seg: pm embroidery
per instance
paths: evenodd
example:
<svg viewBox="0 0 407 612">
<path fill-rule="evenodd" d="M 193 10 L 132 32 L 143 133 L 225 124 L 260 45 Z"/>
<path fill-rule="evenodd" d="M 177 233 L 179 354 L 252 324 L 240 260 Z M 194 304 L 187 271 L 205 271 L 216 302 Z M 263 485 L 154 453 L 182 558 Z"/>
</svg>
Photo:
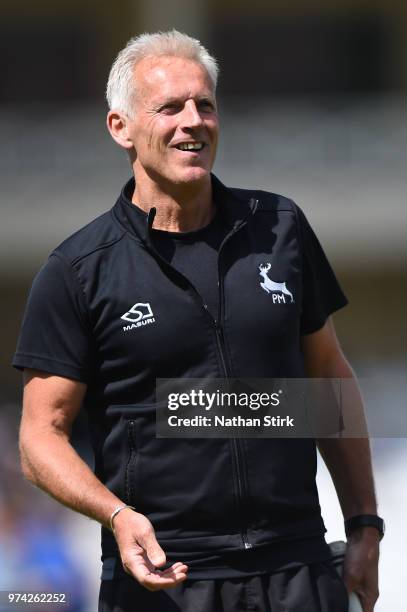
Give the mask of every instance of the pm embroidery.
<svg viewBox="0 0 407 612">
<path fill-rule="evenodd" d="M 273 303 L 287 303 L 284 296 L 286 295 L 290 297 L 292 302 L 294 302 L 293 296 L 291 292 L 287 289 L 285 282 L 277 282 L 272 280 L 268 277 L 268 273 L 271 268 L 271 263 L 266 263 L 265 265 L 261 264 L 259 266 L 260 275 L 263 279 L 263 282 L 260 282 L 260 286 L 269 294 L 272 294 Z"/>
</svg>

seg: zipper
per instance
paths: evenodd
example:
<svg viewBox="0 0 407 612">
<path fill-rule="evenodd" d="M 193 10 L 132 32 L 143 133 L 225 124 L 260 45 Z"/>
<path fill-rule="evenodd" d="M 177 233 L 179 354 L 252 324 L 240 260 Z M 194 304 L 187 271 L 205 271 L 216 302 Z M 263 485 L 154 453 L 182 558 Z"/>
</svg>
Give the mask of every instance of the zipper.
<svg viewBox="0 0 407 612">
<path fill-rule="evenodd" d="M 238 510 L 244 507 L 244 502 L 247 498 L 247 491 L 246 482 L 243 476 L 244 472 L 244 454 L 240 439 L 231 437 L 230 441 L 232 448 L 232 456 L 237 478 L 238 492 L 237 490 L 238 504 Z M 218 351 L 225 379 L 232 378 L 231 369 L 227 366 L 226 353 L 226 348 L 223 336 L 223 332 L 222 328 L 219 324 L 223 310 L 221 307 L 219 310 L 219 319 L 217 322 L 208 311 L 199 293 L 195 290 L 200 299 L 205 311 L 210 318 L 215 330 Z M 241 521 L 240 526 L 240 533 L 244 548 L 249 549 L 253 547 L 249 541 L 247 532 L 244 528 L 244 515 L 241 511 L 240 516 Z M 220 305 L 223 298 L 222 294 L 223 284 L 219 281 L 220 299 Z"/>
<path fill-rule="evenodd" d="M 136 437 L 136 424 L 134 420 L 130 420 L 127 424 L 128 432 L 128 440 L 130 451 L 128 460 L 126 468 L 126 480 L 125 487 L 127 499 L 130 505 L 134 500 L 134 492 L 133 488 L 134 484 L 134 476 L 133 469 L 134 458 L 136 454 L 137 450 Z"/>
<path fill-rule="evenodd" d="M 243 475 L 245 471 L 244 458 L 244 453 L 242 448 L 242 444 L 239 438 L 232 438 L 230 441 L 232 448 L 232 456 L 237 478 L 238 492 L 238 509 L 241 521 L 240 526 L 240 533 L 244 548 L 248 549 L 252 548 L 245 526 L 245 515 L 244 517 L 245 500 L 247 500 L 247 492 L 246 481 Z M 225 357 L 227 353 L 226 346 L 223 335 L 223 330 L 221 324 L 223 320 L 224 310 L 224 294 L 223 277 L 221 273 L 220 261 L 222 249 L 228 239 L 238 231 L 245 224 L 243 221 L 225 237 L 220 246 L 218 256 L 218 274 L 219 300 L 218 321 L 215 321 L 216 334 L 218 346 L 218 350 L 226 379 L 232 378 L 232 371 L 227 366 Z"/>
<path fill-rule="evenodd" d="M 223 248 L 227 241 L 241 229 L 246 224 L 246 220 L 242 220 L 225 236 L 220 245 L 218 255 L 218 277 L 219 299 L 218 319 L 216 320 L 208 310 L 207 306 L 202 297 L 193 284 L 182 274 L 167 262 L 156 250 L 150 241 L 149 251 L 167 267 L 174 271 L 184 279 L 192 289 L 197 301 L 210 321 L 215 332 L 216 343 L 225 379 L 230 379 L 232 376 L 231 368 L 227 366 L 227 352 L 221 324 L 223 316 L 224 304 L 223 280 L 220 270 L 220 256 Z M 244 454 L 240 440 L 237 438 L 230 439 L 232 447 L 232 456 L 238 483 L 238 510 L 244 510 L 244 501 L 247 500 L 247 491 L 246 482 L 243 476 L 244 472 Z M 244 513 L 240 511 L 240 533 L 244 549 L 249 549 L 253 546 L 249 541 L 247 532 L 244 527 Z M 253 200 L 254 207 L 258 206 L 258 200 Z M 152 225 L 155 214 L 154 210 L 150 223 Z"/>
<path fill-rule="evenodd" d="M 211 317 L 214 325 L 217 344 L 218 352 L 220 359 L 225 379 L 230 378 L 228 374 L 228 369 L 225 358 L 223 347 L 224 344 L 222 334 L 222 329 L 217 321 Z"/>
<path fill-rule="evenodd" d="M 243 475 L 245 470 L 244 463 L 244 454 L 241 442 L 239 438 L 229 438 L 232 449 L 232 455 L 237 481 L 237 487 L 238 509 L 240 516 L 240 533 L 244 548 L 248 549 L 252 548 L 252 544 L 249 541 L 248 535 L 244 525 L 245 524 L 244 515 L 245 500 L 247 500 L 247 492 L 246 481 Z M 219 333 L 219 329 L 218 326 L 216 330 L 218 342 L 218 348 L 225 374 L 226 379 L 232 378 L 228 373 L 225 361 L 223 348 Z"/>
<path fill-rule="evenodd" d="M 244 479 L 242 474 L 244 461 L 244 458 L 241 446 L 240 439 L 236 438 L 231 439 L 233 447 L 235 459 L 235 463 L 238 482 L 238 487 L 240 502 L 242 503 L 247 496 L 247 492 Z M 249 541 L 247 531 L 242 529 L 241 534 L 242 539 L 245 550 L 252 548 L 252 544 Z"/>
</svg>

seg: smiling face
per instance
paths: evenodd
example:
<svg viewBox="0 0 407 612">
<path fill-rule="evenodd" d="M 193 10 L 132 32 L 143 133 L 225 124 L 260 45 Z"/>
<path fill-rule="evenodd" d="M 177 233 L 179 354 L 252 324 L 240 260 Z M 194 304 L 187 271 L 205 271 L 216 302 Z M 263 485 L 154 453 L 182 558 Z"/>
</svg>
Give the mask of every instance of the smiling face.
<svg viewBox="0 0 407 612">
<path fill-rule="evenodd" d="M 199 184 L 210 180 L 210 173 L 215 159 L 219 128 L 215 96 L 212 83 L 205 69 L 195 61 L 177 57 L 161 56 L 144 58 L 135 68 L 135 76 L 138 86 L 138 94 L 135 103 L 134 119 L 128 121 L 128 134 L 135 151 L 133 164 L 137 185 L 137 180 L 147 176 L 158 186 L 162 186 L 165 190 L 171 185 L 175 186 Z"/>
</svg>

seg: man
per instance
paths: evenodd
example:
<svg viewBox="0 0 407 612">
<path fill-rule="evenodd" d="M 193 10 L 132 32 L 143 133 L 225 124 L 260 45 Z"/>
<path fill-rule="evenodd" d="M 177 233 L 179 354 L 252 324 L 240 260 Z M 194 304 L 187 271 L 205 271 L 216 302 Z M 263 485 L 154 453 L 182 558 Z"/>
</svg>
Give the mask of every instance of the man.
<svg viewBox="0 0 407 612">
<path fill-rule="evenodd" d="M 108 82 L 108 128 L 114 140 L 128 152 L 134 176 L 125 186 L 114 208 L 69 238 L 54 251 L 33 284 L 14 364 L 24 370 L 25 392 L 19 445 L 24 476 L 64 504 L 102 523 L 103 568 L 99 610 L 171 611 L 310 610 L 347 610 L 347 590 L 359 593 L 365 612 L 372 612 L 377 595 L 377 571 L 381 525 L 377 513 L 368 440 L 364 439 L 320 439 L 317 444 L 332 474 L 345 519 L 362 515 L 350 524 L 343 584 L 331 565 L 315 483 L 316 457 L 314 440 L 161 439 L 155 437 L 156 378 L 288 377 L 351 378 L 353 374 L 340 349 L 329 314 L 347 303 L 319 244 L 300 209 L 289 199 L 264 192 L 226 188 L 212 174 L 219 129 L 215 95 L 217 64 L 199 42 L 175 31 L 141 36 L 130 41 L 114 62 Z M 88 411 L 96 463 L 94 475 L 69 444 L 71 426 L 83 403 Z M 283 295 L 288 298 L 275 303 L 271 295 Z M 358 397 L 353 410 L 363 410 Z"/>
</svg>

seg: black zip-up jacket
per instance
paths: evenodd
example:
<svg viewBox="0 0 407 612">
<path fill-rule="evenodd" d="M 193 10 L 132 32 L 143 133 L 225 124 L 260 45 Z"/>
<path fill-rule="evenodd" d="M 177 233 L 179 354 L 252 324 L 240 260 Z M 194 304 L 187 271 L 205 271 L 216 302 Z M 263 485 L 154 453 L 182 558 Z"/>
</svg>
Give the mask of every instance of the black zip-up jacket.
<svg viewBox="0 0 407 612">
<path fill-rule="evenodd" d="M 113 208 L 69 238 L 57 248 L 34 281 L 13 365 L 39 369 L 88 383 L 86 406 L 90 419 L 96 474 L 108 488 L 151 520 L 160 543 L 169 556 L 196 551 L 207 554 L 262 545 L 324 533 L 316 485 L 316 448 L 313 439 L 161 439 L 155 437 L 155 378 L 223 378 L 227 377 L 284 378 L 305 376 L 299 336 L 320 329 L 328 315 L 346 302 L 321 248 L 300 209 L 288 198 L 267 192 L 226 188 L 213 176 L 214 200 L 228 230 L 220 248 L 218 259 L 219 310 L 216 321 L 191 283 L 154 251 L 150 235 L 155 210 L 151 209 L 142 233 L 133 220 L 131 198 L 135 182 L 130 180 Z M 271 263 L 272 277 L 284 282 L 294 299 L 272 301 L 270 294 L 260 286 L 259 264 Z M 110 531 L 102 528 L 103 557 L 118 555 L 115 539 Z"/>
</svg>

